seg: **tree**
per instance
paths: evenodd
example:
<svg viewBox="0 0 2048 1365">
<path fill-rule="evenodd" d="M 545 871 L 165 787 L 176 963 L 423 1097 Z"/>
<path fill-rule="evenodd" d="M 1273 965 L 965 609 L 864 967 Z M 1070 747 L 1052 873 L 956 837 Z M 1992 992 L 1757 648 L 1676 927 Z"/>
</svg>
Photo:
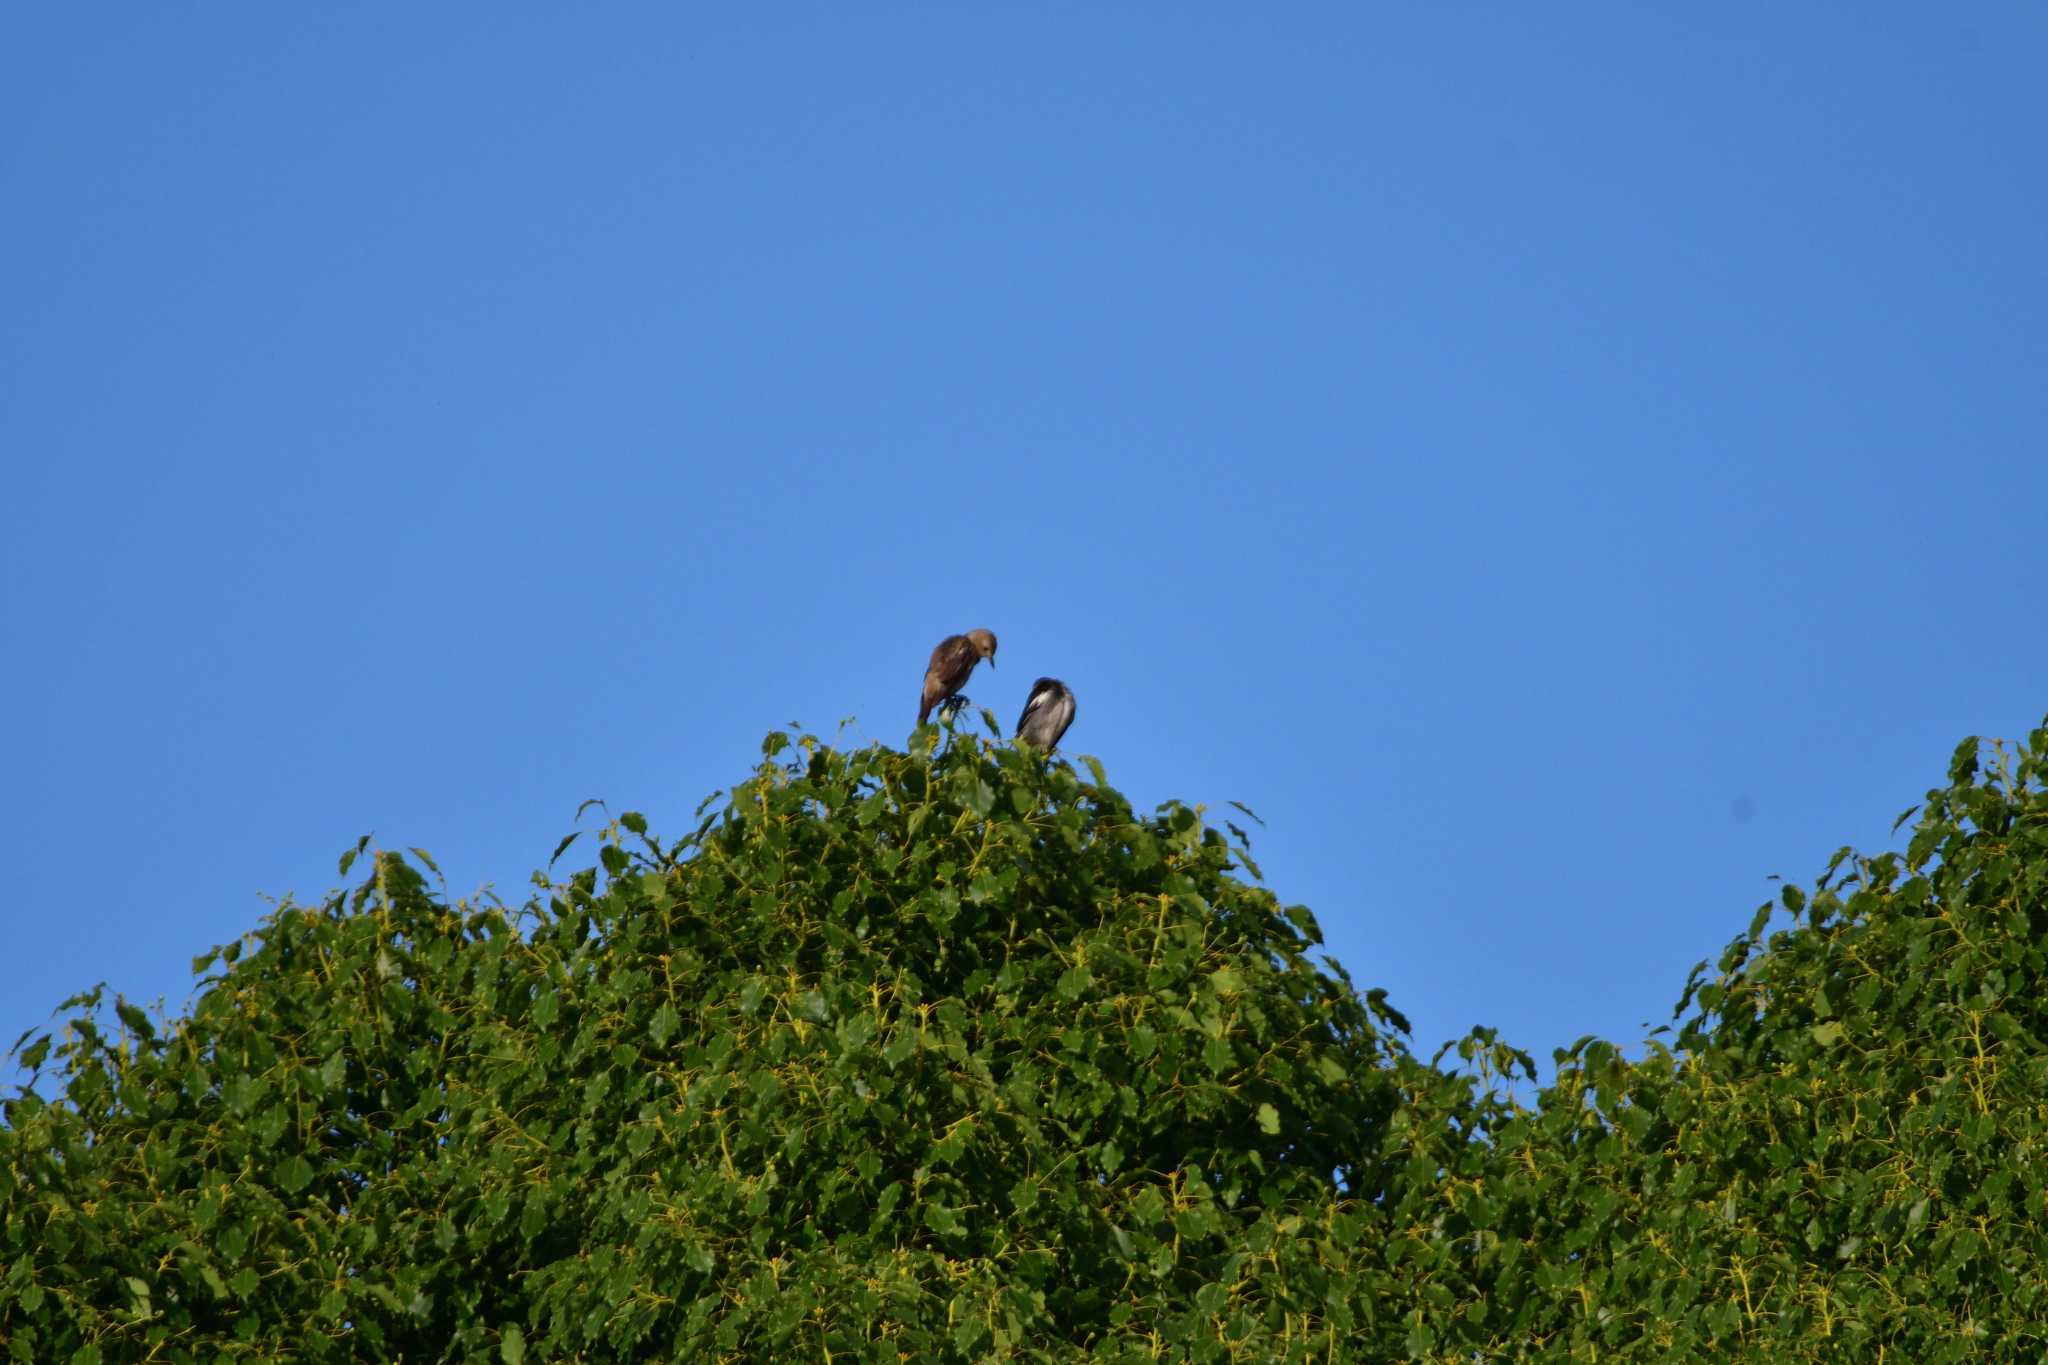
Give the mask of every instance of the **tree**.
<svg viewBox="0 0 2048 1365">
<path fill-rule="evenodd" d="M 1308 913 L 1231 874 L 1248 857 L 1183 805 L 1141 818 L 1101 777 L 963 735 L 934 758 L 928 729 L 917 753 L 839 750 L 774 734 L 760 770 L 690 836 L 665 846 L 631 813 L 609 826 L 599 866 L 546 886 L 521 914 L 444 903 L 403 856 L 376 854 L 367 881 L 317 907 L 282 906 L 248 941 L 201 960 L 211 971 L 190 1017 L 161 1033 L 127 1004 L 113 1033 L 80 1014 L 65 1042 L 35 1041 L 24 1060 L 62 1063 L 66 1104 L 22 1096 L 11 1108 L 3 1197 L 11 1299 L 0 1320 L 17 1357 L 46 1360 L 97 1346 L 105 1356 L 440 1357 L 475 1353 L 702 1358 L 964 1359 L 1095 1346 L 1136 1359 L 1151 1338 L 1297 1342 L 1324 1317 L 1316 1238 L 1338 1245 L 1382 1175 L 1378 1139 L 1393 1099 L 1373 1005 L 1306 957 L 1318 934 Z"/>
<path fill-rule="evenodd" d="M 1489 1304 L 1492 1326 L 1457 1339 L 1534 1358 L 1798 1361 L 2037 1361 L 2048 1351 L 2048 1019 L 2041 996 L 2048 941 L 2048 727 L 2017 748 L 1996 745 L 1988 768 L 1975 738 L 1956 749 L 1947 786 L 1928 792 L 1905 852 L 1866 857 L 1841 849 L 1810 893 L 1789 885 L 1725 951 L 1711 980 L 1698 968 L 1680 1000 L 1681 1027 L 1635 1063 L 1594 1039 L 1560 1055 L 1557 1078 L 1530 1111 L 1484 1096 L 1488 1143 L 1445 1156 L 1476 1173 L 1441 1187 L 1449 1234 L 1472 1233 L 1461 1304 Z M 1779 908 L 1793 923 L 1769 932 Z"/>
<path fill-rule="evenodd" d="M 247 938 L 197 960 L 203 986 L 189 1015 L 161 1027 L 127 1002 L 80 995 L 62 1032 L 23 1039 L 37 1081 L 8 1102 L 0 1144 L 0 1335 L 15 1360 L 407 1359 L 1014 1360 L 2035 1360 L 2042 1352 L 2047 1064 L 2038 998 L 2048 907 L 2048 729 L 1982 771 L 1973 740 L 1923 810 L 1905 855 L 1838 856 L 1811 896 L 1786 888 L 1791 927 L 1770 934 L 1771 905 L 1681 999 L 1682 1026 L 1634 1060 L 1597 1039 L 1558 1054 L 1554 1080 L 1526 1106 L 1499 1079 L 1531 1061 L 1484 1029 L 1455 1044 L 1455 1068 L 1418 1060 L 1386 998 L 1314 959 L 1315 920 L 1261 888 L 1241 830 L 1177 803 L 1140 816 L 1100 773 L 959 733 L 943 753 L 927 727 L 906 753 L 771 734 L 759 769 L 687 836 L 664 845 L 634 813 L 606 820 L 595 866 L 539 886 L 524 908 L 449 902 L 425 856 L 353 850 L 366 879 L 316 906 L 283 905 Z"/>
</svg>

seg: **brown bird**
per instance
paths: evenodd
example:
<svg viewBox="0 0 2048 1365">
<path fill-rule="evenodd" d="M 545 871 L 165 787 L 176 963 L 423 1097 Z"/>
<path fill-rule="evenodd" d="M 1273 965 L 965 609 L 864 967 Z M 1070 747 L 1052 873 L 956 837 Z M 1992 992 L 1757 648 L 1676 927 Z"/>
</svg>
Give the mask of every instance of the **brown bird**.
<svg viewBox="0 0 2048 1365">
<path fill-rule="evenodd" d="M 1025 707 L 1019 719 L 1014 737 L 1052 751 L 1074 719 L 1076 706 L 1073 693 L 1058 679 L 1042 677 L 1035 681 Z"/>
<path fill-rule="evenodd" d="M 918 723 L 923 724 L 936 706 L 959 693 L 978 662 L 985 657 L 994 668 L 997 640 L 991 630 L 977 629 L 947 637 L 933 650 L 923 682 Z"/>
</svg>

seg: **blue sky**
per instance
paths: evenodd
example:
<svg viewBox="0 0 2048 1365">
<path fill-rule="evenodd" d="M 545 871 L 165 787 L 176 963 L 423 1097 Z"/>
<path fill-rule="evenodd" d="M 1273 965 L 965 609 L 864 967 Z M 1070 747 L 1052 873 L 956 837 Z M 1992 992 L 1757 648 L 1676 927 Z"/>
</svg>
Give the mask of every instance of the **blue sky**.
<svg viewBox="0 0 2048 1365">
<path fill-rule="evenodd" d="M 971 625 L 1001 634 L 1000 668 L 969 689 L 1009 724 L 1037 673 L 1066 678 L 1080 702 L 1068 749 L 1098 755 L 1135 800 L 1249 804 L 1268 882 L 1318 912 L 1336 956 L 1413 1017 L 1422 1049 L 1485 1023 L 1541 1056 L 1587 1032 L 1634 1041 L 1785 876 L 1810 878 L 1844 842 L 1877 849 L 1966 733 L 2020 734 L 2048 713 L 2046 507 L 2048 11 L 2026 6 L 788 6 L 768 16 L 657 6 L 8 6 L 0 18 L 0 435 L 10 516 L 0 544 L 0 829 L 9 870 L 0 1047 L 91 982 L 180 1007 L 191 955 L 253 927 L 271 895 L 319 896 L 357 835 L 432 850 L 456 890 L 517 895 L 590 795 L 675 831 L 787 721 L 900 744 L 931 644 Z"/>
</svg>

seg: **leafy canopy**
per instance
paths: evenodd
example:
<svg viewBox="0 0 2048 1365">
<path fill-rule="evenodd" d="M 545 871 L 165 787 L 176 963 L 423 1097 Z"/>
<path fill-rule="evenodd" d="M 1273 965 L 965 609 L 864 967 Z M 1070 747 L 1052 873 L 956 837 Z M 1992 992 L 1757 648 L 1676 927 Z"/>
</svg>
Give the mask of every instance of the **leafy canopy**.
<svg viewBox="0 0 2048 1365">
<path fill-rule="evenodd" d="M 1313 953 L 1316 922 L 1258 885 L 1242 832 L 1176 803 L 1140 816 L 1099 771 L 925 726 L 908 753 L 771 734 L 760 767 L 684 838 L 665 844 L 633 813 L 606 823 L 596 866 L 538 884 L 524 907 L 449 901 L 425 855 L 352 851 L 365 879 L 316 906 L 283 905 L 245 939 L 199 958 L 196 1004 L 173 1022 L 88 991 L 58 1032 L 24 1037 L 18 1056 L 39 1074 L 8 1103 L 0 1140 L 0 1336 L 14 1360 L 669 1359 L 744 1360 L 2033 1360 L 2043 1353 L 2048 1059 L 2038 989 L 2048 917 L 2048 729 L 1983 769 L 1973 740 L 1923 808 L 1905 854 L 1839 855 L 1809 895 L 1787 886 L 1777 933 L 1770 905 L 1681 999 L 1681 1026 L 1633 1059 L 1598 1039 L 1558 1054 L 1554 1081 L 1526 1104 L 1501 1080 L 1530 1060 L 1483 1029 L 1455 1045 L 1455 1070 L 1414 1056 L 1397 1012 Z"/>
</svg>

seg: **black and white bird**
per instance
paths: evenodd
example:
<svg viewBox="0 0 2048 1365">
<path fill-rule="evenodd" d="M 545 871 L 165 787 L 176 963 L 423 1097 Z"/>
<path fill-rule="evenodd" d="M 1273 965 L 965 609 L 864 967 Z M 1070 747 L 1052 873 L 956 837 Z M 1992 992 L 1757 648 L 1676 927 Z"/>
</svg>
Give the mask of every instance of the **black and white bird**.
<svg viewBox="0 0 2048 1365">
<path fill-rule="evenodd" d="M 932 652 L 922 686 L 918 724 L 923 725 L 934 708 L 956 696 L 964 686 L 977 663 L 985 657 L 993 669 L 997 646 L 996 636 L 987 629 L 975 629 L 962 634 L 948 636 L 937 645 Z"/>
<path fill-rule="evenodd" d="M 1055 678 L 1041 677 L 1035 681 L 1018 723 L 1015 737 L 1049 751 L 1053 750 L 1074 719 L 1077 710 L 1074 695 L 1065 684 Z"/>
</svg>

